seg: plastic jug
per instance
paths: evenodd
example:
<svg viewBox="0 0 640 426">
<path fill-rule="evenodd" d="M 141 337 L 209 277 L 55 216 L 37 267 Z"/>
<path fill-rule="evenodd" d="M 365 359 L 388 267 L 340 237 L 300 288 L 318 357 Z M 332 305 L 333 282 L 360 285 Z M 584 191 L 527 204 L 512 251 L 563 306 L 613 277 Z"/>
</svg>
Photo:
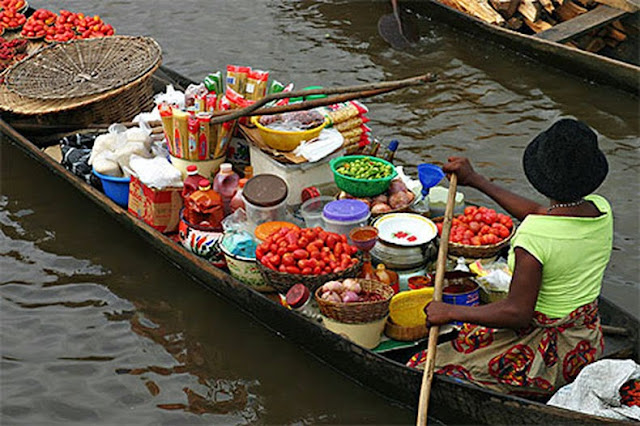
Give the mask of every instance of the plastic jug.
<svg viewBox="0 0 640 426">
<path fill-rule="evenodd" d="M 217 175 L 215 176 L 213 184 L 213 190 L 217 192 L 221 196 L 223 203 L 225 216 L 231 213 L 230 202 L 237 190 L 239 181 L 239 175 L 234 172 L 230 163 L 224 163 L 220 165 L 220 169 Z"/>
<path fill-rule="evenodd" d="M 232 198 L 230 202 L 230 209 L 233 214 L 237 209 L 241 208 L 245 208 L 244 198 L 242 196 L 242 192 L 245 185 L 248 180 L 247 178 L 240 179 L 238 184 L 238 188 L 235 194 Z"/>
<path fill-rule="evenodd" d="M 190 165 L 186 167 L 187 172 L 187 176 L 184 181 L 183 185 L 182 197 L 184 201 L 194 192 L 198 190 L 198 187 L 200 180 L 204 179 L 204 176 L 200 175 L 196 165 Z"/>
</svg>

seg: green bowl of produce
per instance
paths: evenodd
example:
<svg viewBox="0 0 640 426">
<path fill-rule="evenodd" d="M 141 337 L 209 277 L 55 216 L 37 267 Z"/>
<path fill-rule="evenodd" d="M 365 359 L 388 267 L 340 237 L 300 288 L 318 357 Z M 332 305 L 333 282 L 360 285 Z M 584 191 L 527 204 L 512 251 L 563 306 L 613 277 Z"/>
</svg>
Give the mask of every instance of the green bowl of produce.
<svg viewBox="0 0 640 426">
<path fill-rule="evenodd" d="M 374 197 L 387 191 L 391 182 L 397 175 L 395 168 L 391 163 L 380 158 L 362 155 L 350 155 L 341 157 L 331 160 L 330 166 L 333 173 L 335 182 L 338 188 L 355 197 Z"/>
</svg>

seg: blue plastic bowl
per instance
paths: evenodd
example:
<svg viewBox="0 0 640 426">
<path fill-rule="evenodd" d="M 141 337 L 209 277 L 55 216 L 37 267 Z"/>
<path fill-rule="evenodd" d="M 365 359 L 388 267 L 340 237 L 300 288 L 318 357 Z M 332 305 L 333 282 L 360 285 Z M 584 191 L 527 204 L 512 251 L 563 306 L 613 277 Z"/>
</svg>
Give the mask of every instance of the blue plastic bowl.
<svg viewBox="0 0 640 426">
<path fill-rule="evenodd" d="M 125 208 L 128 206 L 129 190 L 130 177 L 123 178 L 119 177 L 114 177 L 102 174 L 94 170 L 92 172 L 101 180 L 104 193 L 117 204 Z"/>
</svg>

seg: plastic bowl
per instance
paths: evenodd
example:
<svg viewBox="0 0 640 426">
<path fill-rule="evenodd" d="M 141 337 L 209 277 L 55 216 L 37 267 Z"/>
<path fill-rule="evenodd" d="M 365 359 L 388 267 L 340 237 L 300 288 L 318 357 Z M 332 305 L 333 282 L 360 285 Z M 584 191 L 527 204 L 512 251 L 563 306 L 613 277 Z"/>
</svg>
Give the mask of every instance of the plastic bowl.
<svg viewBox="0 0 640 426">
<path fill-rule="evenodd" d="M 309 130 L 301 131 L 282 131 L 270 129 L 264 126 L 259 123 L 259 116 L 255 116 L 251 118 L 251 122 L 256 126 L 264 143 L 276 150 L 285 152 L 292 151 L 299 146 L 302 141 L 307 141 L 316 138 L 329 122 L 326 119 L 321 125 Z"/>
<path fill-rule="evenodd" d="M 101 180 L 104 193 L 111 199 L 119 205 L 126 208 L 128 206 L 129 190 L 130 177 L 123 178 L 121 177 L 116 177 L 105 175 L 93 170 L 93 173 Z"/>
<path fill-rule="evenodd" d="M 336 158 L 330 161 L 330 166 L 333 173 L 336 186 L 340 189 L 355 197 L 373 197 L 381 194 L 387 191 L 391 182 L 397 175 L 395 168 L 392 163 L 376 157 L 360 155 L 353 155 Z M 379 162 L 392 167 L 392 172 L 390 176 L 384 178 L 374 179 L 359 179 L 346 176 L 337 172 L 337 169 L 343 164 L 347 162 L 351 162 L 362 158 L 369 158 L 374 161 Z"/>
<path fill-rule="evenodd" d="M 325 225 L 323 221 L 322 214 L 324 206 L 330 202 L 335 201 L 335 197 L 327 196 L 320 196 L 311 198 L 303 203 L 300 208 L 300 214 L 304 220 L 306 228 L 318 227 L 316 226 L 323 227 Z"/>
</svg>

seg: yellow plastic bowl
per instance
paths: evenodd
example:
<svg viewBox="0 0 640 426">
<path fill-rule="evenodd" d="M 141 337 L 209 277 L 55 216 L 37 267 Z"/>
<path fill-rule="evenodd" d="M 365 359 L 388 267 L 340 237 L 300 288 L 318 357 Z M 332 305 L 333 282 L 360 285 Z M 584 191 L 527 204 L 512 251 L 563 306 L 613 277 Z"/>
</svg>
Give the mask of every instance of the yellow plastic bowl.
<svg viewBox="0 0 640 426">
<path fill-rule="evenodd" d="M 269 129 L 259 123 L 259 116 L 252 116 L 251 121 L 258 130 L 264 143 L 270 147 L 279 151 L 287 152 L 292 151 L 298 147 L 302 141 L 307 141 L 316 138 L 329 122 L 326 119 L 321 125 L 312 129 L 303 131 L 282 131 Z"/>
</svg>

